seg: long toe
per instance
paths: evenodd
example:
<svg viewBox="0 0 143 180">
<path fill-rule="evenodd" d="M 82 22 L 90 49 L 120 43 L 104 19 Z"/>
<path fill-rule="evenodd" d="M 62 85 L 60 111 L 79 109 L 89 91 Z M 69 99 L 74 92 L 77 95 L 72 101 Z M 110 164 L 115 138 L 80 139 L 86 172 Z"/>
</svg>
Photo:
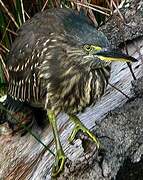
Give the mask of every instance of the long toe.
<svg viewBox="0 0 143 180">
<path fill-rule="evenodd" d="M 52 177 L 56 177 L 60 175 L 59 174 L 64 170 L 64 165 L 66 161 L 67 157 L 65 156 L 64 152 L 63 152 L 59 150 L 58 152 L 57 150 L 57 153 L 55 163 L 53 166 L 52 173 Z"/>
<path fill-rule="evenodd" d="M 68 140 L 71 144 L 75 138 L 77 133 L 80 131 L 81 131 L 89 137 L 91 141 L 93 141 L 96 145 L 98 149 L 100 145 L 98 140 L 96 136 L 87 128 L 86 127 L 79 119 L 78 117 L 74 115 L 70 115 L 70 120 L 75 123 L 75 125 L 73 129 L 71 134 L 70 135 L 68 139 Z"/>
</svg>

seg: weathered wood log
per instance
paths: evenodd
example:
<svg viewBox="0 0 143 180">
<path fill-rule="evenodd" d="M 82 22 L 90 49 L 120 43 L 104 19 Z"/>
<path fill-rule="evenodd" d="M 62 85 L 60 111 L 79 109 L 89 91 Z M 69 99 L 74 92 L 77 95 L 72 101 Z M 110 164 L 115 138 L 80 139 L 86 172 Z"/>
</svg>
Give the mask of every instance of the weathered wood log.
<svg viewBox="0 0 143 180">
<path fill-rule="evenodd" d="M 98 137 L 105 151 L 97 152 L 96 148 L 90 142 L 88 145 L 88 151 L 84 152 L 81 140 L 77 140 L 74 145 L 69 145 L 67 138 L 74 125 L 70 123 L 65 115 L 61 115 L 58 119 L 60 136 L 64 150 L 67 156 L 71 161 L 67 162 L 65 170 L 58 179 L 94 179 L 109 180 L 112 178 L 119 177 L 124 166 L 125 162 L 130 162 L 130 160 L 134 163 L 139 161 L 143 164 L 141 157 L 143 153 L 143 114 L 142 110 L 143 106 L 143 77 L 143 51 L 143 15 L 142 17 L 143 6 L 142 1 L 132 0 L 127 3 L 125 3 L 121 9 L 121 12 L 125 17 L 126 22 L 122 23 L 121 19 L 117 25 L 114 18 L 120 18 L 119 15 L 113 16 L 102 29 L 111 42 L 113 47 L 120 46 L 124 49 L 124 39 L 128 49 L 128 53 L 138 59 L 139 61 L 132 66 L 135 76 L 140 80 L 135 81 L 133 88 L 131 82 L 133 79 L 129 69 L 127 65 L 122 63 L 114 63 L 112 67 L 112 72 L 110 80 L 110 83 L 118 88 L 131 98 L 135 98 L 130 101 L 122 94 L 111 86 L 108 86 L 107 90 L 103 98 L 93 108 L 88 108 L 86 112 L 82 114 L 79 114 L 81 120 L 87 127 L 93 130 Z M 6 127 L 1 127 L 3 133 L 0 136 L 0 179 L 5 180 L 23 180 L 27 179 L 38 180 L 50 179 L 51 168 L 54 161 L 54 157 L 38 142 L 29 134 L 22 137 L 18 132 L 15 136 L 11 136 Z M 54 151 L 54 145 L 51 127 L 47 125 L 44 129 L 33 127 L 33 131 L 38 135 L 42 142 L 47 145 Z M 133 91 L 129 91 L 132 87 Z M 126 161 L 127 158 L 130 159 Z"/>
</svg>

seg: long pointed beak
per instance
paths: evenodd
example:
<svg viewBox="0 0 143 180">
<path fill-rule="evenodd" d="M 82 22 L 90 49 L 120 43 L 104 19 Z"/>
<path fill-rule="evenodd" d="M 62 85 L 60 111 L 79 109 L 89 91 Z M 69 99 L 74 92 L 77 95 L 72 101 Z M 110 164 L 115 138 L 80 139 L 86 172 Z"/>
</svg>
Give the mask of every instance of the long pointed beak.
<svg viewBox="0 0 143 180">
<path fill-rule="evenodd" d="M 123 53 L 118 50 L 109 50 L 105 48 L 101 50 L 96 52 L 96 56 L 101 60 L 106 61 L 113 61 L 128 62 L 137 62 L 138 60 L 133 57 Z"/>
</svg>

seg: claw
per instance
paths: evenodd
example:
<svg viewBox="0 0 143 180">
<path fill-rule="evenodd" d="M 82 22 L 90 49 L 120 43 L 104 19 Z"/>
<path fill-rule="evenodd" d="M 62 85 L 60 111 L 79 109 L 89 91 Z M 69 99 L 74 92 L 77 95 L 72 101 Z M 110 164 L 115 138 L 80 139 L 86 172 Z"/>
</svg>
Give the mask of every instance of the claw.
<svg viewBox="0 0 143 180">
<path fill-rule="evenodd" d="M 64 169 L 64 165 L 67 158 L 66 157 L 63 151 L 62 150 L 58 150 L 56 156 L 56 157 L 55 163 L 52 170 L 52 177 L 57 177 Z"/>
<path fill-rule="evenodd" d="M 76 135 L 78 132 L 78 131 L 82 131 L 83 133 L 87 134 L 90 139 L 96 144 L 97 148 L 99 148 L 100 144 L 98 140 L 94 134 L 84 126 L 85 125 L 81 123 L 79 119 L 75 116 L 70 116 L 70 118 L 73 122 L 74 120 L 75 125 L 72 131 L 72 132 L 68 138 L 69 143 L 73 143 L 74 140 Z"/>
</svg>

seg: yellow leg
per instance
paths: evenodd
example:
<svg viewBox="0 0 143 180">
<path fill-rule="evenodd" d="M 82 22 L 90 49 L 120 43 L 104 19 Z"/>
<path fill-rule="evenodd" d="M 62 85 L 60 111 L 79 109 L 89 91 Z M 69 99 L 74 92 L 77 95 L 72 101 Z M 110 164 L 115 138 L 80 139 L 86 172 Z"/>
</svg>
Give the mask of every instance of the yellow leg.
<svg viewBox="0 0 143 180">
<path fill-rule="evenodd" d="M 52 127 L 54 138 L 56 146 L 56 152 L 55 163 L 52 170 L 52 176 L 54 177 L 58 176 L 61 171 L 63 171 L 65 162 L 66 161 L 66 157 L 64 153 L 63 149 L 61 145 L 58 132 L 57 127 L 57 122 L 54 112 L 50 110 L 47 111 L 47 112 L 50 123 Z"/>
<path fill-rule="evenodd" d="M 95 142 L 95 143 L 98 149 L 100 145 L 98 140 L 94 134 L 89 130 L 85 127 L 85 125 L 81 122 L 77 116 L 73 115 L 69 115 L 70 120 L 75 123 L 75 125 L 73 129 L 71 134 L 70 135 L 68 139 L 68 140 L 71 144 L 75 138 L 76 135 L 79 130 L 83 131 L 82 132 L 87 134 L 90 139 L 94 142 Z"/>
</svg>

